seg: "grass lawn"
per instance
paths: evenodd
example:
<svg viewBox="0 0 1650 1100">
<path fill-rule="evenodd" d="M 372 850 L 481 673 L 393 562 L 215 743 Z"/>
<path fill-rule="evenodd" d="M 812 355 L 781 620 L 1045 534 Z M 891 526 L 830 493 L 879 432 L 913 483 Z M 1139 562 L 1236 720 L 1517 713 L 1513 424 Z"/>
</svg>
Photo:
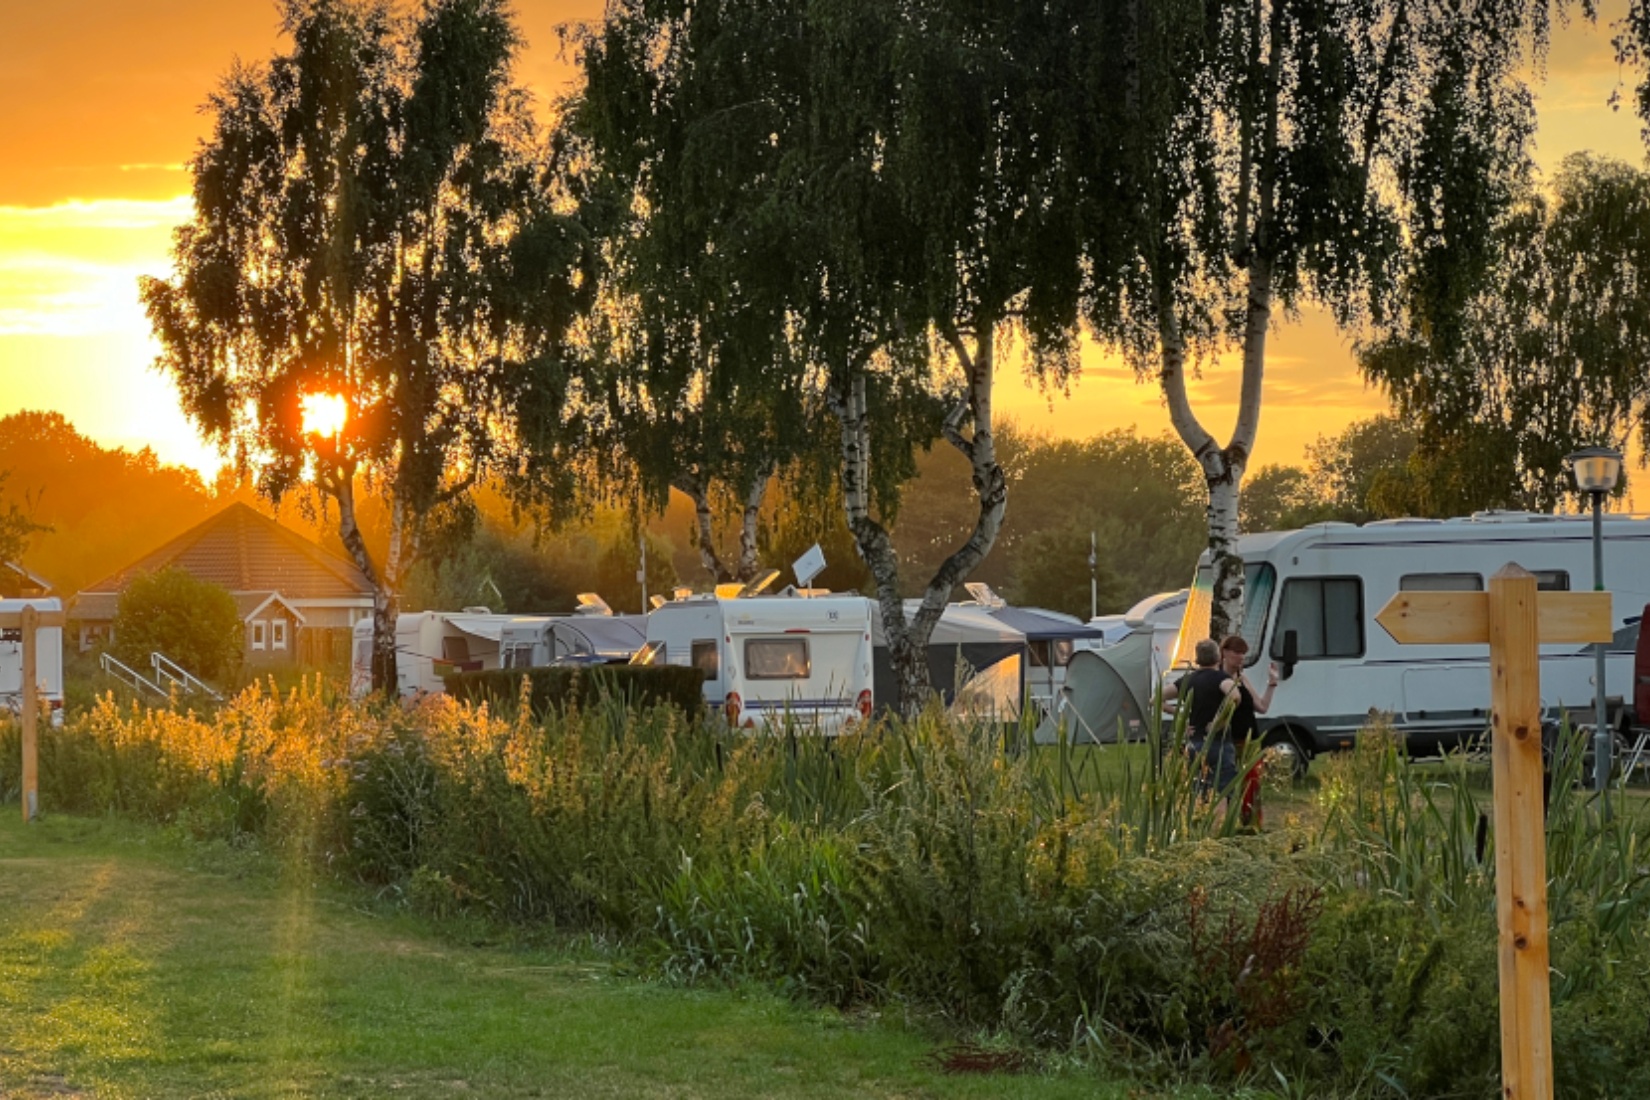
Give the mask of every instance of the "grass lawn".
<svg viewBox="0 0 1650 1100">
<path fill-rule="evenodd" d="M 799 1007 L 763 993 L 661 986 L 624 976 L 618 964 L 591 952 L 459 945 L 409 918 L 366 911 L 346 893 L 283 878 L 267 861 L 223 849 L 187 844 L 137 825 L 53 816 L 24 828 L 15 804 L 0 804 L 0 1097 L 405 1096 L 576 1097 L 1164 1097 L 1102 1081 L 1090 1070 L 990 1076 L 949 1077 L 928 1064 L 937 1041 L 894 1020 L 864 1020 Z"/>
</svg>

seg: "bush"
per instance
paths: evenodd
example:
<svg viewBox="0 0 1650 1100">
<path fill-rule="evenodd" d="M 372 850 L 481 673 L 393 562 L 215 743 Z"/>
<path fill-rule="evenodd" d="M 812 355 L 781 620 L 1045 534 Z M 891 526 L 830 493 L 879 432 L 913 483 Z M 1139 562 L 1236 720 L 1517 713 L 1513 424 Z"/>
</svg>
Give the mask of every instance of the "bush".
<svg viewBox="0 0 1650 1100">
<path fill-rule="evenodd" d="M 697 668 L 676 666 L 594 665 L 452 673 L 443 677 L 447 694 L 460 701 L 475 703 L 486 702 L 494 708 L 512 708 L 520 700 L 523 679 L 530 684 L 530 705 L 535 715 L 610 699 L 641 707 L 669 705 L 690 716 L 704 711 L 704 673 Z"/>
<path fill-rule="evenodd" d="M 239 668 L 243 651 L 243 624 L 233 596 L 222 586 L 200 580 L 178 568 L 170 567 L 134 579 L 121 594 L 114 624 L 114 649 L 117 656 L 133 668 L 146 669 L 151 652 L 159 651 L 194 674 L 211 681 L 232 676 Z"/>
<path fill-rule="evenodd" d="M 126 813 L 203 836 L 261 843 L 313 872 L 341 875 L 437 916 L 539 923 L 626 940 L 654 972 L 680 978 L 752 978 L 837 1006 L 896 1000 L 964 1026 L 1128 1063 L 1155 1079 L 1285 1082 L 1288 1095 L 1493 1097 L 1499 1068 L 1493 852 L 1480 848 L 1469 773 L 1457 763 L 1413 769 L 1393 739 L 1360 738 L 1358 751 L 1326 762 L 1321 825 L 1246 837 L 1189 798 L 1189 778 L 1172 753 L 1161 768 L 1085 777 L 1065 746 L 1004 751 L 997 730 L 951 723 L 936 713 L 822 739 L 788 730 L 753 735 L 704 725 L 673 707 L 628 707 L 615 692 L 583 682 L 577 705 L 495 709 L 436 695 L 416 705 L 336 700 L 315 679 L 281 696 L 254 685 L 212 718 L 103 703 L 42 742 L 42 802 L 49 809 Z M 1574 744 L 1560 750 L 1548 819 L 1556 1095 L 1575 1098 L 1650 1094 L 1650 884 L 1642 868 L 1650 817 L 1620 812 L 1606 820 L 1572 788 L 1581 755 Z M 16 725 L 0 720 L 0 792 L 16 790 Z"/>
</svg>

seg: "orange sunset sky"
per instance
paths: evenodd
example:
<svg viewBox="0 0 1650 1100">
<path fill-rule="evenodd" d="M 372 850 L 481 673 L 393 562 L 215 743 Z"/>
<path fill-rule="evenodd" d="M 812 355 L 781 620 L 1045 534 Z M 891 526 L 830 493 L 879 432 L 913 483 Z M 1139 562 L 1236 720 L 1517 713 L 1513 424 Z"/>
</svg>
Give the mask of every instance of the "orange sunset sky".
<svg viewBox="0 0 1650 1100">
<path fill-rule="evenodd" d="M 198 106 L 236 57 L 259 62 L 281 47 L 276 7 L 265 0 L 7 0 L 0 35 L 0 416 L 24 408 L 55 409 L 102 444 L 153 448 L 163 460 L 214 470 L 218 459 L 197 440 L 178 410 L 170 383 L 149 368 L 155 350 L 135 295 L 138 275 L 167 273 L 170 233 L 191 211 L 185 163 L 207 126 Z M 1624 0 L 1602 3 L 1599 24 L 1558 26 L 1539 92 L 1538 161 L 1549 168 L 1570 152 L 1587 149 L 1641 164 L 1645 155 L 1639 124 L 1629 109 L 1612 111 L 1608 99 L 1618 88 L 1629 101 L 1633 74 L 1620 74 L 1609 49 L 1610 26 L 1625 10 Z M 1256 459 L 1260 462 L 1298 462 L 1307 443 L 1383 406 L 1380 396 L 1362 385 L 1343 340 L 1321 315 L 1278 326 L 1272 338 L 1265 408 Z M 1090 350 L 1070 396 L 1040 394 L 1007 367 L 997 397 L 999 412 L 1056 435 L 1077 436 L 1131 424 L 1151 434 L 1168 427 L 1156 390 Z M 559 47 L 558 25 L 600 15 L 601 0 L 516 0 L 515 9 L 528 44 L 518 61 L 518 75 L 545 102 L 565 90 L 573 69 Z M 1229 432 L 1236 398 L 1237 370 L 1222 363 L 1193 386 L 1198 412 L 1217 437 Z"/>
</svg>

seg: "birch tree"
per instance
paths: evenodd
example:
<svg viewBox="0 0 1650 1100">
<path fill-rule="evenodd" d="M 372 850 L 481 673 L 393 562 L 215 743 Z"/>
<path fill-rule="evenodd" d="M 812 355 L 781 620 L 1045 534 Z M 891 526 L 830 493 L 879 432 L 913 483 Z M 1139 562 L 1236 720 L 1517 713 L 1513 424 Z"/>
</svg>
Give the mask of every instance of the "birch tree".
<svg viewBox="0 0 1650 1100">
<path fill-rule="evenodd" d="M 1136 191 L 1121 208 L 1113 196 L 1089 204 L 1088 237 L 1096 273 L 1124 264 L 1123 293 L 1108 279 L 1090 295 L 1088 319 L 1104 344 L 1127 355 L 1141 374 L 1157 379 L 1174 429 L 1197 461 L 1207 487 L 1212 631 L 1218 637 L 1241 621 L 1243 563 L 1235 552 L 1242 481 L 1258 440 L 1271 327 L 1300 308 L 1323 308 L 1349 329 L 1386 316 L 1401 272 L 1413 271 L 1416 299 L 1442 304 L 1484 265 L 1487 232 L 1519 177 L 1533 117 L 1519 70 L 1545 42 L 1546 0 L 1487 0 L 1467 7 L 1449 0 L 1258 0 L 1250 3 L 1128 4 L 1115 24 L 1129 125 L 1123 176 Z M 1235 421 L 1222 436 L 1193 405 L 1187 383 L 1199 366 L 1228 351 L 1241 358 L 1241 377 Z M 1090 142 L 1089 176 L 1102 182 L 1120 175 L 1104 135 Z"/>
<path fill-rule="evenodd" d="M 1636 428 L 1642 442 L 1650 439 L 1650 282 L 1650 174 L 1624 164 L 1579 153 L 1565 160 L 1548 189 L 1530 185 L 1489 236 L 1493 261 L 1485 277 L 1443 325 L 1418 305 L 1400 312 L 1386 330 L 1360 350 L 1365 374 L 1389 392 L 1403 417 L 1419 430 L 1416 495 L 1469 500 L 1474 508 L 1503 507 L 1550 511 L 1575 491 L 1565 456 L 1580 447 L 1600 443 L 1623 446 Z"/>
<path fill-rule="evenodd" d="M 1070 367 L 1081 267 L 1061 143 L 1074 108 L 1060 75 L 1072 14 L 1043 5 L 798 0 L 778 4 L 633 2 L 613 4 L 601 32 L 585 44 L 586 104 L 615 160 L 645 185 L 644 219 L 701 272 L 712 262 L 741 294 L 740 308 L 764 319 L 796 352 L 787 360 L 822 397 L 838 427 L 842 494 L 848 526 L 873 577 L 905 711 L 917 709 L 927 695 L 927 640 L 952 591 L 992 548 L 1006 508 L 1007 488 L 993 439 L 993 388 L 999 352 L 1017 334 L 1034 368 L 1059 374 Z M 973 528 L 926 583 L 916 615 L 907 616 L 889 522 L 916 449 L 938 437 L 964 460 L 979 504 Z M 763 368 L 772 386 L 783 368 Z"/>
<path fill-rule="evenodd" d="M 394 689 L 396 594 L 424 515 L 467 491 L 511 436 L 543 439 L 558 423 L 565 394 L 559 336 L 583 295 L 578 237 L 540 184 L 541 157 L 522 93 L 509 82 L 516 39 L 503 0 L 429 0 L 408 20 L 381 0 L 284 0 L 280 10 L 292 47 L 264 66 L 237 65 L 206 104 L 212 129 L 192 160 L 195 218 L 175 233 L 173 278 L 144 280 L 141 292 L 162 351 L 157 366 L 177 384 L 189 419 L 243 467 L 256 469 L 260 490 L 274 500 L 307 485 L 336 507 L 341 540 L 374 589 L 374 687 Z M 358 521 L 357 494 L 364 486 L 387 497 L 392 524 L 382 557 L 370 552 Z"/>
</svg>

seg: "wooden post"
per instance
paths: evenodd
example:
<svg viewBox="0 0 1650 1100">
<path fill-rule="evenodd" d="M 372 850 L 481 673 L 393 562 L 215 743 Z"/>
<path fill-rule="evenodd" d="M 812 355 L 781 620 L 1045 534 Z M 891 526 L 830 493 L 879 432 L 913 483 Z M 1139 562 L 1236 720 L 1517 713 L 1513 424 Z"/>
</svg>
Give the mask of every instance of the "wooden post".
<svg viewBox="0 0 1650 1100">
<path fill-rule="evenodd" d="M 1496 884 L 1499 944 L 1500 1013 L 1504 1096 L 1510 1100 L 1546 1100 L 1551 1097 L 1553 1076 L 1550 1017 L 1549 960 L 1539 676 L 1539 621 L 1536 577 L 1527 571 L 1511 563 L 1490 577 L 1486 610 L 1492 669 L 1492 739 L 1493 814 L 1496 842 Z"/>
<path fill-rule="evenodd" d="M 1607 593 L 1538 592 L 1535 576 L 1511 562 L 1491 577 L 1487 592 L 1398 592 L 1375 618 L 1400 644 L 1489 644 L 1492 681 L 1492 765 L 1499 951 L 1500 1012 L 1504 1100 L 1551 1100 L 1553 1089 L 1539 670 L 1539 644 L 1606 641 L 1612 637 L 1611 596 Z"/>
<path fill-rule="evenodd" d="M 38 765 L 36 728 L 38 708 L 37 681 L 37 645 L 36 638 L 38 614 L 33 605 L 23 607 L 20 619 L 22 658 L 21 682 L 22 776 L 21 802 L 24 823 L 30 823 L 36 818 L 38 809 L 37 778 Z"/>
</svg>

